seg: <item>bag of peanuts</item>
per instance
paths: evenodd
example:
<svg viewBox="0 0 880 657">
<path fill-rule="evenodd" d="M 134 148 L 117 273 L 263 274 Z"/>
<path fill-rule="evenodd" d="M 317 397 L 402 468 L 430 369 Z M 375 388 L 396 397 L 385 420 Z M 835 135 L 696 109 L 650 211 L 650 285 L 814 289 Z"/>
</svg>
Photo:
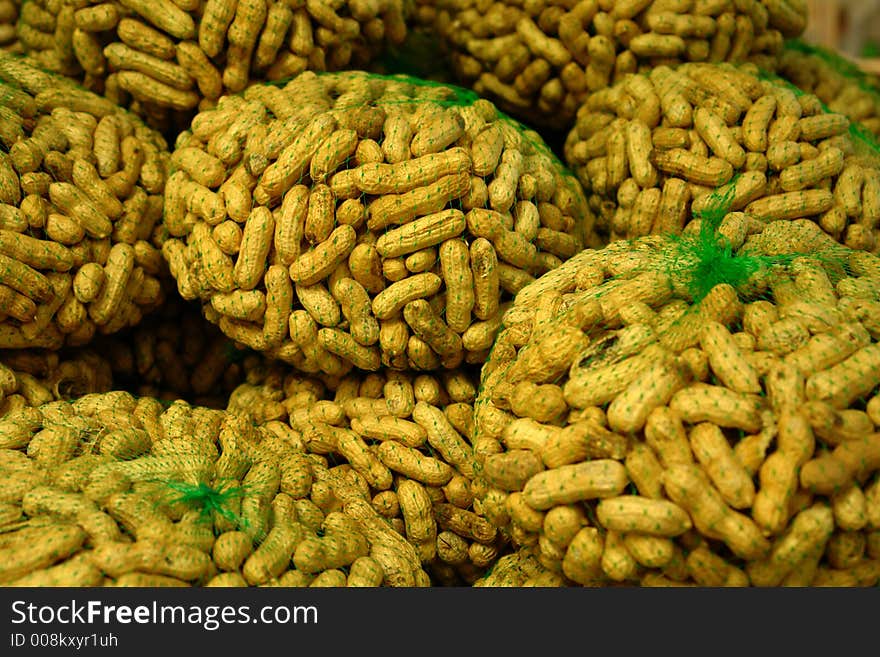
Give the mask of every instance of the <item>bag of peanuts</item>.
<svg viewBox="0 0 880 657">
<path fill-rule="evenodd" d="M 368 374 L 353 372 L 340 379 L 323 375 L 310 377 L 277 363 L 264 362 L 265 370 L 250 369 L 248 382 L 240 385 L 232 394 L 226 412 L 245 415 L 254 423 L 272 427 L 289 426 L 308 452 L 325 457 L 361 491 L 361 496 L 412 545 L 436 585 L 472 584 L 491 568 L 504 546 L 497 529 L 473 510 L 472 482 L 475 471 L 471 443 L 473 436 L 473 409 L 479 378 L 479 367 L 431 374 L 402 373 L 391 370 Z M 310 499 L 322 508 L 335 508 L 338 503 L 322 483 L 314 483 Z"/>
<path fill-rule="evenodd" d="M 181 401 L 168 406 L 155 399 L 113 392 L 83 396 L 73 402 L 54 402 L 8 415 L 3 420 L 4 447 L 0 461 L 1 584 L 9 586 L 425 586 L 430 581 L 411 545 L 378 515 L 346 476 L 318 455 L 306 453 L 291 428 L 257 426 L 244 416 L 193 406 Z M 310 498 L 324 499 L 334 494 L 335 507 L 320 507 Z M 310 492 L 314 486 L 324 486 L 324 498 Z"/>
<path fill-rule="evenodd" d="M 795 252 L 783 246 L 805 244 L 801 231 L 817 231 L 811 223 L 776 222 L 777 244 L 765 242 L 735 251 L 713 221 L 705 220 L 699 236 L 649 236 L 583 252 L 567 263 L 569 280 L 559 278 L 510 310 L 486 366 L 475 412 L 474 451 L 480 464 L 475 507 L 523 552 L 515 562 L 541 566 L 569 586 L 696 584 L 702 586 L 873 585 L 880 579 L 880 300 L 880 258 L 827 241 L 818 249 Z M 538 570 L 521 574 L 499 579 L 555 578 Z"/>
<path fill-rule="evenodd" d="M 169 153 L 164 139 L 131 114 L 57 76 L 35 69 L 14 56 L 0 54 L 0 203 L 0 349 L 36 347 L 54 349 L 88 343 L 96 333 L 108 334 L 138 323 L 142 316 L 160 305 L 164 297 L 163 287 L 169 279 L 155 228 L 161 219 Z"/>
<path fill-rule="evenodd" d="M 482 362 L 490 347 L 505 303 L 524 286 L 593 242 L 592 219 L 578 181 L 566 171 L 538 135 L 499 113 L 493 105 L 466 90 L 404 77 L 387 77 L 359 72 L 318 74 L 307 72 L 282 85 L 253 85 L 241 95 L 223 97 L 216 108 L 198 114 L 176 143 L 165 198 L 163 251 L 183 299 L 203 301 L 206 316 L 234 341 L 307 371 L 339 376 L 354 367 L 371 372 L 381 368 L 432 370 Z"/>
<path fill-rule="evenodd" d="M 223 335 L 217 327 L 205 321 L 200 304 L 184 302 L 176 296 L 171 296 L 159 309 L 147 317 L 137 326 L 109 336 L 102 336 L 89 346 L 106 355 L 112 369 L 115 389 L 127 390 L 138 396 L 153 397 L 171 402 L 178 399 L 184 399 L 195 405 L 213 408 L 225 408 L 230 392 L 250 377 L 250 370 L 259 368 L 262 358 L 259 354 L 237 350 L 231 340 Z"/>
<path fill-rule="evenodd" d="M 194 111 L 211 106 L 224 94 L 241 92 L 251 81 L 286 79 L 305 70 L 338 70 L 365 67 L 388 44 L 400 44 L 407 34 L 404 0 L 86 0 L 76 2 L 25 0 L 17 32 L 26 53 L 39 60 L 45 68 L 79 79 L 85 86 L 148 118 L 156 125 L 174 128 L 187 122 Z"/>
<path fill-rule="evenodd" d="M 27 407 L 36 407 L 52 401 L 73 399 L 82 395 L 110 391 L 114 384 L 113 374 L 110 362 L 93 349 L 77 348 L 63 351 L 27 350 L 0 351 L 0 418 Z"/>
<path fill-rule="evenodd" d="M 453 67 L 462 82 L 499 104 L 502 109 L 535 125 L 570 130 L 578 109 L 590 94 L 611 85 L 629 74 L 645 71 L 660 65 L 672 66 L 685 62 L 753 61 L 764 67 L 774 62 L 786 37 L 798 36 L 806 27 L 806 2 L 797 0 L 437 0 L 436 30 L 452 52 Z"/>
<path fill-rule="evenodd" d="M 877 231 L 880 217 L 880 151 L 871 137 L 843 114 L 826 111 L 820 100 L 773 76 L 744 65 L 684 64 L 675 69 L 660 65 L 647 74 L 631 75 L 612 87 L 593 93 L 579 111 L 577 122 L 565 141 L 565 160 L 579 175 L 596 216 L 597 230 L 613 239 L 682 232 L 688 218 L 700 212 L 717 187 L 729 184 L 736 189 L 731 209 L 743 237 L 759 231 L 769 222 L 777 220 L 811 219 L 834 239 L 856 249 L 875 251 L 879 246 Z"/>
<path fill-rule="evenodd" d="M 852 121 L 857 122 L 874 135 L 880 135 L 880 82 L 840 55 L 821 47 L 796 39 L 787 40 L 775 72 L 805 92 L 815 94 L 831 111 L 847 115 Z"/>
</svg>

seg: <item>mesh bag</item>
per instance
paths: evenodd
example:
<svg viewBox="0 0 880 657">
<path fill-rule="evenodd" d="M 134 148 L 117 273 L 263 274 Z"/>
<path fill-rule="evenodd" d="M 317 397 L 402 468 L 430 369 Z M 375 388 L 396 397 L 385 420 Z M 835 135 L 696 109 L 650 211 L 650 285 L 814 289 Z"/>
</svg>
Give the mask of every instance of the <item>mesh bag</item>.
<svg viewBox="0 0 880 657">
<path fill-rule="evenodd" d="M 360 72 L 317 75 L 308 71 L 282 86 L 254 85 L 242 95 L 225 97 L 216 109 L 200 113 L 175 145 L 166 196 L 164 227 L 170 237 L 162 248 L 183 298 L 203 300 L 207 317 L 233 340 L 311 373 L 342 374 L 353 366 L 370 372 L 383 366 L 427 370 L 457 367 L 461 362 L 482 362 L 498 324 L 501 306 L 535 277 L 558 266 L 592 240 L 592 220 L 577 179 L 567 173 L 537 135 L 497 112 L 493 105 L 462 89 L 404 77 L 389 78 Z"/>
<path fill-rule="evenodd" d="M 460 80 L 513 115 L 534 124 L 569 130 L 579 107 L 590 93 L 606 87 L 629 74 L 660 66 L 686 62 L 755 61 L 764 66 L 775 61 L 785 38 L 799 35 L 806 27 L 806 4 L 800 0 L 693 1 L 689 0 L 580 0 L 543 2 L 459 0 L 437 0 L 436 30 L 452 52 L 453 67 Z"/>
<path fill-rule="evenodd" d="M 285 422 L 301 439 L 307 451 L 322 455 L 355 483 L 366 501 L 411 544 L 436 586 L 458 586 L 470 584 L 485 574 L 501 553 L 504 546 L 496 529 L 474 511 L 472 485 L 475 469 L 473 450 L 473 408 L 479 381 L 479 367 L 430 374 L 398 373 L 391 370 L 367 374 L 354 372 L 342 378 L 307 376 L 268 361 L 262 373 L 255 369 L 249 372 L 249 380 L 231 394 L 227 412 L 246 415 L 255 423 L 276 427 Z M 323 491 L 312 487 L 312 499 L 321 506 Z"/>
<path fill-rule="evenodd" d="M 816 95 L 831 111 L 844 114 L 874 135 L 880 134 L 880 86 L 875 77 L 867 74 L 849 60 L 831 51 L 805 42 L 799 39 L 787 40 L 775 72 L 806 92 Z"/>
<path fill-rule="evenodd" d="M 875 585 L 880 577 L 876 507 L 880 488 L 880 331 L 880 258 L 827 241 L 811 222 L 776 221 L 738 250 L 707 221 L 698 236 L 647 236 L 584 252 L 567 263 L 569 278 L 552 280 L 509 310 L 491 356 L 484 368 L 475 413 L 474 451 L 480 464 L 475 507 L 523 552 L 511 562 L 541 565 L 546 572 L 488 574 L 486 580 L 518 583 L 537 576 L 559 583 L 590 586 L 695 584 L 703 586 Z"/>
<path fill-rule="evenodd" d="M 112 368 L 115 387 L 143 397 L 154 397 L 170 403 L 181 398 L 192 404 L 212 408 L 224 408 L 233 389 L 248 378 L 250 370 L 260 368 L 262 359 L 259 355 L 236 349 L 231 340 L 222 334 L 217 327 L 205 321 L 199 304 L 187 303 L 174 296 L 155 312 L 148 316 L 137 326 L 122 332 L 98 338 L 92 346 L 95 351 L 105 354 Z"/>
<path fill-rule="evenodd" d="M 0 418 L 28 407 L 37 407 L 45 403 L 61 400 L 70 400 L 85 394 L 106 392 L 112 389 L 114 381 L 110 362 L 93 349 L 76 348 L 61 351 L 28 350 L 0 351 Z"/>
<path fill-rule="evenodd" d="M 158 126 L 183 125 L 197 108 L 211 106 L 225 93 L 240 93 L 252 80 L 284 79 L 306 70 L 338 70 L 364 67 L 388 44 L 400 44 L 407 34 L 403 0 L 301 0 L 289 1 L 259 0 L 217 0 L 174 2 L 170 0 L 119 0 L 70 3 L 26 0 L 17 32 L 26 51 L 49 69 L 78 79 L 87 87 L 147 117 Z"/>
<path fill-rule="evenodd" d="M 74 402 L 53 402 L 3 417 L 0 433 L 0 584 L 11 586 L 421 586 L 430 584 L 413 546 L 376 512 L 350 473 L 312 450 L 307 451 L 299 433 L 280 423 L 256 425 L 246 416 L 176 402 L 168 406 L 153 398 L 135 398 L 124 391 L 82 396 Z"/>
<path fill-rule="evenodd" d="M 596 212 L 596 228 L 614 239 L 681 232 L 690 218 L 701 213 L 716 187 L 728 185 L 734 196 L 726 229 L 735 246 L 773 220 L 811 219 L 832 238 L 856 249 L 874 251 L 878 248 L 877 225 L 880 215 L 879 150 L 872 136 L 842 114 L 831 112 L 813 95 L 806 94 L 772 74 L 760 72 L 750 65 L 685 64 L 674 70 L 660 65 L 646 75 L 633 75 L 613 87 L 593 93 L 582 108 L 565 144 L 566 161 L 577 173 Z"/>
<path fill-rule="evenodd" d="M 0 349 L 35 347 L 55 349 L 89 342 L 96 333 L 108 334 L 133 325 L 162 302 L 169 277 L 153 231 L 161 219 L 168 155 L 165 140 L 132 115 L 58 77 L 33 68 L 12 55 L 0 55 L 0 249 Z"/>
</svg>

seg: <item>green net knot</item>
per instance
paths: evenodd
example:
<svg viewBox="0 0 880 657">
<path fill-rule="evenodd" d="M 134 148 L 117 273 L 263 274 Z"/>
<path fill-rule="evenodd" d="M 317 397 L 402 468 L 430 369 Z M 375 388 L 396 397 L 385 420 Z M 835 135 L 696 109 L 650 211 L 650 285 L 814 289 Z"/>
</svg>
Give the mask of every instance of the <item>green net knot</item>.
<svg viewBox="0 0 880 657">
<path fill-rule="evenodd" d="M 187 482 L 164 480 L 162 484 L 175 493 L 168 502 L 174 505 L 182 505 L 198 511 L 200 520 L 207 523 L 212 522 L 215 517 L 221 517 L 235 526 L 242 526 L 244 521 L 231 507 L 233 501 L 242 498 L 245 493 L 244 487 L 228 485 L 221 483 L 214 487 L 202 482 L 195 485 Z"/>
<path fill-rule="evenodd" d="M 700 210 L 693 214 L 699 221 L 698 233 L 668 234 L 669 246 L 663 250 L 661 262 L 665 273 L 676 288 L 680 289 L 697 304 L 717 285 L 725 283 L 740 290 L 750 278 L 765 266 L 760 256 L 749 256 L 737 255 L 730 240 L 719 231 L 723 220 L 730 210 L 735 196 L 737 176 L 728 184 L 711 194 Z"/>
<path fill-rule="evenodd" d="M 722 231 L 722 222 L 729 213 L 736 194 L 736 178 L 710 195 L 700 210 L 693 213 L 699 221 L 699 230 L 667 235 L 666 246 L 661 249 L 659 266 L 674 288 L 691 299 L 696 307 L 717 285 L 728 284 L 744 299 L 748 298 L 758 286 L 755 281 L 769 279 L 788 270 L 797 259 L 807 257 L 816 261 L 830 272 L 840 272 L 846 269 L 847 255 L 843 247 L 769 254 L 736 247 Z"/>
</svg>

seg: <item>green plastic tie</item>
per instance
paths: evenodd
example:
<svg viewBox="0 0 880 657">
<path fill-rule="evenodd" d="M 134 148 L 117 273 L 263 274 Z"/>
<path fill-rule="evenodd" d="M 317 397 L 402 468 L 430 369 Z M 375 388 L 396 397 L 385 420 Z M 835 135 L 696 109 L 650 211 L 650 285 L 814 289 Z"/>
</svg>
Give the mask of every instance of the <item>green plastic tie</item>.
<svg viewBox="0 0 880 657">
<path fill-rule="evenodd" d="M 212 487 L 202 482 L 196 485 L 180 481 L 163 480 L 159 482 L 179 494 L 168 501 L 172 504 L 181 504 L 199 511 L 200 520 L 204 522 L 211 522 L 216 514 L 236 526 L 241 526 L 244 521 L 229 508 L 230 502 L 235 499 L 239 499 L 245 495 L 245 488 L 238 486 L 228 486 L 220 485 L 216 487 Z"/>
</svg>

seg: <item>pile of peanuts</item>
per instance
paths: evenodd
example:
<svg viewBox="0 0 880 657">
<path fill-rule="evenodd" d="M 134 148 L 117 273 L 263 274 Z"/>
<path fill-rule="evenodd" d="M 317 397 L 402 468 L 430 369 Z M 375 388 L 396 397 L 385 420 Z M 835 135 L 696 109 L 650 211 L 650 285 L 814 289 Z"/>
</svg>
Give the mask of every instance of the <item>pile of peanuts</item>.
<svg viewBox="0 0 880 657">
<path fill-rule="evenodd" d="M 470 586 L 876 586 L 880 577 L 880 156 L 856 126 L 880 135 L 880 115 L 872 93 L 792 43 L 807 27 L 806 0 L 0 0 L 0 586 L 385 587 Z M 712 280 L 697 294 L 694 276 Z M 384 75 L 398 66 L 413 75 Z"/>
<path fill-rule="evenodd" d="M 745 66 L 686 64 L 674 69 L 659 65 L 646 75 L 634 75 L 614 86 L 592 94 L 579 111 L 576 125 L 566 137 L 565 159 L 577 173 L 596 212 L 596 229 L 608 233 L 612 240 L 636 238 L 651 234 L 680 233 L 688 220 L 704 212 L 712 199 L 733 189 L 729 230 L 736 249 L 745 237 L 775 220 L 812 219 L 832 238 L 852 248 L 873 251 L 879 250 L 878 227 L 880 220 L 880 154 L 850 134 L 850 121 L 844 114 L 825 112 L 817 96 L 802 94 L 780 82 L 763 80 Z"/>
<path fill-rule="evenodd" d="M 45 403 L 60 400 L 69 400 L 85 394 L 104 392 L 113 389 L 115 383 L 110 362 L 94 350 L 78 348 L 69 353 L 43 350 L 17 350 L 0 352 L 0 418 L 28 407 L 37 407 Z"/>
<path fill-rule="evenodd" d="M 262 360 L 258 355 L 241 352 L 215 326 L 205 322 L 199 305 L 184 302 L 176 297 L 171 297 L 159 309 L 147 317 L 136 327 L 108 336 L 100 336 L 89 348 L 104 354 L 112 367 L 113 379 L 117 389 L 125 389 L 139 396 L 156 398 L 168 401 L 184 399 L 195 405 L 216 408 L 225 408 L 230 393 L 247 378 L 250 370 L 259 367 Z"/>
<path fill-rule="evenodd" d="M 786 269 L 756 276 L 757 301 L 744 302 L 730 284 L 717 284 L 699 304 L 693 305 L 656 261 L 666 255 L 667 238 L 654 236 L 582 252 L 558 289 L 547 288 L 511 309 L 483 374 L 482 388 L 475 410 L 475 447 L 484 480 L 475 507 L 517 546 L 527 548 L 499 578 L 520 582 L 536 576 L 559 583 L 592 586 L 619 583 L 650 585 L 875 585 L 880 577 L 880 411 L 880 258 L 861 251 L 839 250 L 844 275 L 831 277 L 826 264 L 807 254 L 793 259 Z M 522 566 L 536 561 L 554 576 Z"/>
<path fill-rule="evenodd" d="M 307 71 L 282 87 L 256 84 L 238 96 L 225 96 L 215 109 L 200 113 L 175 145 L 165 197 L 164 228 L 170 236 L 162 248 L 183 299 L 204 301 L 206 317 L 234 341 L 311 373 L 338 375 L 353 367 L 372 372 L 381 368 L 429 370 L 483 362 L 499 324 L 503 305 L 520 289 L 579 251 L 593 224 L 580 187 L 536 136 L 499 114 L 488 100 L 458 101 L 463 90 L 353 72 L 317 75 Z"/>
<path fill-rule="evenodd" d="M 168 406 L 153 398 L 135 398 L 124 392 L 85 395 L 72 402 L 58 401 L 12 413 L 0 420 L 0 556 L 0 583 L 9 586 L 258 586 L 424 586 L 430 582 L 412 545 L 382 519 L 346 472 L 315 453 L 306 453 L 298 432 L 278 423 L 257 427 L 245 416 L 190 405 L 180 400 Z M 231 491 L 220 510 L 188 503 L 175 493 L 184 486 L 212 488 L 215 492 Z"/>
<path fill-rule="evenodd" d="M 189 112 L 213 105 L 224 94 L 241 92 L 252 80 L 283 80 L 308 69 L 318 71 L 365 67 L 386 43 L 400 43 L 407 36 L 403 0 L 99 0 L 60 2 L 54 0 L 28 0 L 23 7 L 17 33 L 26 51 L 48 69 L 81 79 L 85 86 L 103 94 L 143 115 L 163 122 L 176 112 Z"/>
<path fill-rule="evenodd" d="M 246 415 L 256 424 L 291 427 L 310 453 L 326 456 L 354 482 L 363 499 L 413 545 L 425 569 L 437 585 L 468 585 L 483 575 L 506 546 L 496 528 L 473 510 L 476 465 L 473 452 L 473 405 L 476 398 L 479 369 L 444 371 L 435 375 L 394 372 L 351 374 L 344 377 L 309 377 L 266 362 L 262 375 L 256 367 L 248 372 L 249 380 L 233 392 L 226 412 Z M 339 504 L 318 482 L 312 485 L 311 499 L 322 508 Z"/>
<path fill-rule="evenodd" d="M 53 348 L 88 343 L 95 334 L 109 334 L 134 324 L 163 302 L 168 272 L 159 247 L 161 234 L 154 231 L 161 223 L 168 154 L 165 140 L 134 117 L 100 97 L 25 64 L 13 56 L 0 54 L 0 140 L 4 149 L 0 156 L 0 349 Z"/>
<path fill-rule="evenodd" d="M 780 56 L 776 70 L 778 74 L 804 91 L 818 97 L 832 112 L 844 114 L 852 121 L 857 122 L 875 136 L 880 136 L 880 85 L 875 85 L 867 75 L 848 76 L 832 67 L 826 60 L 814 53 L 804 52 L 797 49 L 786 48 Z"/>
<path fill-rule="evenodd" d="M 477 373 L 461 370 L 437 376 L 394 373 L 315 378 L 269 364 L 261 375 L 256 371 L 230 395 L 228 409 L 219 410 L 122 393 L 86 394 L 73 401 L 54 401 L 9 412 L 0 423 L 0 583 L 16 585 L 65 585 L 328 586 L 407 586 L 471 584 L 483 576 L 504 547 L 496 528 L 473 511 L 475 464 L 471 441 Z M 160 481 L 245 491 L 228 501 L 231 513 L 214 515 L 211 522 L 173 498 Z M 37 536 L 41 550 L 24 549 Z"/>
<path fill-rule="evenodd" d="M 453 65 L 459 78 L 511 114 L 537 125 L 568 130 L 580 106 L 591 94 L 631 74 L 658 66 L 692 62 L 753 61 L 760 64 L 775 61 L 785 37 L 798 36 L 806 27 L 806 4 L 799 0 L 437 0 L 436 30 L 451 50 Z"/>
</svg>

